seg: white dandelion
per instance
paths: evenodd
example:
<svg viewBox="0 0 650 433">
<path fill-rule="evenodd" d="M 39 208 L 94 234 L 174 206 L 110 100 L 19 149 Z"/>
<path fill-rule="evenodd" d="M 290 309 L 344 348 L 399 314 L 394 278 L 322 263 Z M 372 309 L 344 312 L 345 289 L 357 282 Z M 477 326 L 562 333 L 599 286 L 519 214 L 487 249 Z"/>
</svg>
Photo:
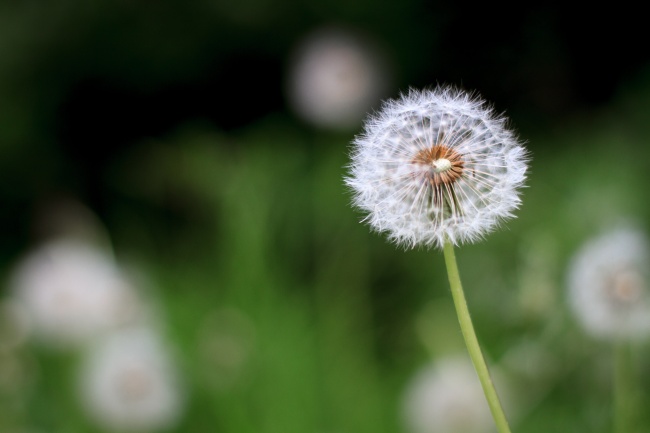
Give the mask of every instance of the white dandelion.
<svg viewBox="0 0 650 433">
<path fill-rule="evenodd" d="M 568 277 L 569 299 L 572 309 L 585 330 L 596 337 L 608 339 L 635 339 L 650 336 L 650 289 L 647 285 L 650 281 L 650 246 L 644 233 L 638 229 L 628 228 L 617 228 L 586 243 L 578 252 L 571 263 Z"/>
<path fill-rule="evenodd" d="M 354 33 L 338 29 L 329 28 L 316 31 L 303 42 L 292 58 L 287 86 L 288 100 L 294 110 L 307 121 L 323 128 L 344 129 L 354 127 L 361 122 L 366 112 L 383 97 L 389 80 L 387 69 L 378 49 Z"/>
<path fill-rule="evenodd" d="M 476 241 L 495 228 L 501 221 L 513 217 L 513 212 L 520 204 L 519 191 L 525 180 L 528 160 L 527 153 L 514 134 L 506 126 L 506 118 L 497 115 L 484 102 L 463 91 L 445 87 L 439 87 L 433 90 L 418 91 L 413 90 L 397 99 L 386 102 L 381 111 L 367 120 L 364 133 L 354 140 L 350 166 L 351 172 L 345 181 L 354 193 L 354 204 L 369 214 L 365 219 L 374 230 L 387 233 L 390 240 L 406 247 L 414 247 L 418 245 L 443 247 L 446 239 L 454 244 Z"/>
<path fill-rule="evenodd" d="M 85 342 L 98 335 L 138 319 L 141 312 L 141 306 L 135 290 L 110 255 L 102 250 L 82 241 L 68 239 L 59 239 L 48 243 L 38 248 L 22 260 L 15 270 L 10 282 L 10 291 L 16 303 L 24 312 L 32 332 L 40 341 L 55 346 L 67 347 Z"/>
<path fill-rule="evenodd" d="M 438 361 L 426 367 L 416 374 L 408 386 L 404 396 L 403 406 L 404 420 L 409 431 L 413 433 L 485 433 L 493 431 L 492 417 L 484 396 L 479 380 L 469 360 L 463 357 L 456 357 L 452 356 Z"/>
<path fill-rule="evenodd" d="M 184 400 L 176 373 L 162 340 L 153 330 L 145 328 L 135 328 L 121 331 L 111 335 L 92 348 L 82 366 L 80 389 L 82 402 L 92 419 L 99 425 L 110 430 L 119 431 L 155 431 L 172 427 L 178 422 L 183 412 Z"/>
</svg>

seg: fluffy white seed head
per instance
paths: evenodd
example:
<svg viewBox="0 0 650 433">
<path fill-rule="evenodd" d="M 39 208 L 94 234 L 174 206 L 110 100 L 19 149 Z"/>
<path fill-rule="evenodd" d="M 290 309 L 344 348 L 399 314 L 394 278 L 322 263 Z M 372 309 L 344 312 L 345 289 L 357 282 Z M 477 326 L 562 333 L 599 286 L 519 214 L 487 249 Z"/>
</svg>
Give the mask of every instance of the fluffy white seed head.
<svg viewBox="0 0 650 433">
<path fill-rule="evenodd" d="M 404 420 L 410 433 L 485 433 L 493 431 L 493 421 L 478 378 L 469 360 L 464 357 L 448 357 L 440 360 L 417 373 L 407 388 L 404 398 Z"/>
<path fill-rule="evenodd" d="M 182 414 L 184 401 L 175 371 L 161 339 L 153 330 L 145 328 L 135 328 L 118 332 L 99 342 L 87 355 L 82 366 L 80 387 L 81 399 L 91 418 L 99 425 L 112 431 L 156 431 L 174 426 Z"/>
<path fill-rule="evenodd" d="M 585 330 L 597 338 L 612 339 L 636 339 L 650 336 L 650 274 L 650 247 L 644 233 L 640 230 L 628 228 L 618 228 L 586 243 L 573 259 L 570 268 L 568 277 L 569 299 L 573 311 Z"/>
<path fill-rule="evenodd" d="M 513 212 L 520 204 L 519 191 L 525 180 L 527 168 L 527 153 L 516 137 L 506 126 L 506 119 L 496 115 L 484 102 L 463 91 L 445 87 L 439 87 L 433 90 L 413 90 L 396 100 L 387 101 L 380 112 L 367 119 L 364 133 L 355 138 L 351 155 L 350 173 L 345 182 L 353 190 L 353 203 L 368 214 L 365 219 L 374 230 L 387 233 L 391 240 L 406 247 L 414 247 L 420 245 L 441 247 L 447 239 L 455 244 L 476 241 L 495 228 L 503 220 L 513 217 Z"/>
</svg>

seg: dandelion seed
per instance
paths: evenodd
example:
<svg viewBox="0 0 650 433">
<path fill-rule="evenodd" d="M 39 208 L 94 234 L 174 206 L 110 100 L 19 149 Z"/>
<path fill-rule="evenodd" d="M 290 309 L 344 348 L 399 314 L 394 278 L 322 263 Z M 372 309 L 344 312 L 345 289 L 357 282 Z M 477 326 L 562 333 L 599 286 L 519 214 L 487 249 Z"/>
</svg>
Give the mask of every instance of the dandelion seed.
<svg viewBox="0 0 650 433">
<path fill-rule="evenodd" d="M 650 246 L 644 233 L 638 229 L 626 228 L 617 228 L 588 242 L 578 251 L 571 264 L 568 279 L 570 305 L 586 331 L 596 337 L 608 339 L 635 339 L 650 336 L 650 292 L 649 283 Z"/>
<path fill-rule="evenodd" d="M 513 217 L 513 212 L 520 204 L 519 191 L 525 180 L 527 168 L 527 153 L 512 131 L 506 128 L 506 119 L 495 114 L 484 102 L 463 91 L 445 87 L 439 87 L 434 90 L 412 90 L 399 99 L 386 102 L 380 112 L 367 120 L 364 133 L 354 139 L 349 176 L 345 181 L 354 193 L 354 204 L 368 214 L 365 219 L 374 230 L 387 233 L 390 240 L 406 247 L 414 247 L 418 245 L 442 247 L 446 239 L 455 244 L 476 241 L 494 229 L 501 221 Z"/>
</svg>

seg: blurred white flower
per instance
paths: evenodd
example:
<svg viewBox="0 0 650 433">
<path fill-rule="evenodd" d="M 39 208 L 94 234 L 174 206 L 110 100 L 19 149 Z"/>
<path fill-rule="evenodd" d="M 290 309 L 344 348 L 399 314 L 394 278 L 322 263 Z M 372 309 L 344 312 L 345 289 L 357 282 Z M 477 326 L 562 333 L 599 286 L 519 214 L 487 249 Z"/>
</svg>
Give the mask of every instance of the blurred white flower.
<svg viewBox="0 0 650 433">
<path fill-rule="evenodd" d="M 67 346 L 84 342 L 97 335 L 113 328 L 135 320 L 140 313 L 140 305 L 135 291 L 110 256 L 98 249 L 83 242 L 63 239 L 47 243 L 26 257 L 17 267 L 10 282 L 10 289 L 16 303 L 24 309 L 32 331 L 38 339 L 53 345 Z"/>
<path fill-rule="evenodd" d="M 650 336 L 650 291 L 648 286 L 650 267 L 650 247 L 644 232 L 630 228 L 617 228 L 588 242 L 581 248 L 573 259 L 569 269 L 568 282 L 570 305 L 586 331 L 596 337 L 632 339 Z"/>
<path fill-rule="evenodd" d="M 120 431 L 153 431 L 173 427 L 179 420 L 184 407 L 184 400 L 175 371 L 165 347 L 159 336 L 148 328 L 135 328 L 120 331 L 107 337 L 89 351 L 81 370 L 81 396 L 82 402 L 92 419 L 104 428 Z"/>
<path fill-rule="evenodd" d="M 204 366 L 201 371 L 206 383 L 221 391 L 229 390 L 241 380 L 245 373 L 255 346 L 255 327 L 252 321 L 244 312 L 232 307 L 223 307 L 213 311 L 203 319 L 201 325 L 197 330 L 197 349 Z"/>
<path fill-rule="evenodd" d="M 353 33 L 334 29 L 324 29 L 316 32 L 307 38 L 297 50 L 292 59 L 287 85 L 288 99 L 293 109 L 306 120 L 320 127 L 339 129 L 355 127 L 363 118 L 366 112 L 381 99 L 387 87 L 388 77 L 387 69 L 377 49 L 366 41 Z"/>
<path fill-rule="evenodd" d="M 512 132 L 506 128 L 506 118 L 495 115 L 485 102 L 463 91 L 445 87 L 439 87 L 433 90 L 418 91 L 412 90 L 398 99 L 387 101 L 380 112 L 367 120 L 364 133 L 355 139 L 351 159 L 351 173 L 345 182 L 353 189 L 355 205 L 369 214 L 365 219 L 375 230 L 388 233 L 389 239 L 407 248 L 418 245 L 442 247 L 446 239 L 455 244 L 476 241 L 495 228 L 502 220 L 513 217 L 513 211 L 520 205 L 519 190 L 523 185 L 527 168 L 527 153 Z"/>
<path fill-rule="evenodd" d="M 493 420 L 478 377 L 468 358 L 458 356 L 444 358 L 420 371 L 413 379 L 406 391 L 404 399 L 404 413 L 405 421 L 409 431 L 413 433 L 480 433 L 493 431 Z"/>
</svg>

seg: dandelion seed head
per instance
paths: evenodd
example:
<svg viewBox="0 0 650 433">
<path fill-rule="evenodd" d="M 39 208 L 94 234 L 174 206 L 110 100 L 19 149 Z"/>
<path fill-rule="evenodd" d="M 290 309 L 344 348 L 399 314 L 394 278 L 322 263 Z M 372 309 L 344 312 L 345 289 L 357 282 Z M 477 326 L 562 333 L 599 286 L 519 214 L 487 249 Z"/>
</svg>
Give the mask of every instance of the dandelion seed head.
<svg viewBox="0 0 650 433">
<path fill-rule="evenodd" d="M 161 338 L 153 330 L 143 327 L 138 327 L 119 331 L 101 340 L 87 353 L 82 366 L 80 381 L 80 394 L 85 408 L 92 419 L 98 424 L 109 429 L 119 431 L 155 431 L 172 427 L 176 424 L 182 414 L 184 401 L 175 371 Z"/>
<path fill-rule="evenodd" d="M 404 395 L 403 406 L 404 421 L 409 432 L 416 433 L 486 433 L 492 431 L 492 422 L 491 415 L 478 378 L 469 360 L 464 357 L 456 356 L 451 356 L 441 359 L 419 371 L 408 385 Z"/>
<path fill-rule="evenodd" d="M 62 238 L 48 242 L 33 251 L 18 264 L 9 283 L 9 288 L 15 302 L 25 313 L 31 332 L 42 342 L 53 346 L 68 347 L 86 342 L 101 334 L 138 319 L 142 311 L 141 305 L 135 289 L 120 268 L 106 252 L 82 241 Z"/>
<path fill-rule="evenodd" d="M 350 173 L 346 180 L 353 193 L 353 203 L 368 214 L 364 220 L 375 230 L 387 233 L 390 240 L 408 248 L 420 245 L 442 247 L 446 239 L 455 244 L 476 241 L 497 227 L 502 221 L 513 217 L 513 211 L 520 206 L 519 191 L 526 177 L 528 155 L 513 132 L 506 127 L 506 118 L 496 115 L 484 101 L 466 92 L 448 87 L 438 87 L 433 90 L 412 90 L 398 99 L 385 102 L 381 110 L 367 119 L 364 132 L 355 138 L 351 155 Z"/>
<path fill-rule="evenodd" d="M 650 289 L 648 285 L 650 257 L 650 246 L 646 237 L 642 231 L 634 228 L 617 228 L 586 243 L 578 252 L 571 262 L 568 278 L 569 300 L 573 311 L 585 330 L 596 337 L 607 339 L 636 339 L 650 336 Z"/>
<path fill-rule="evenodd" d="M 291 63 L 287 91 L 288 100 L 295 112 L 305 120 L 322 128 L 343 130 L 355 127 L 362 121 L 365 113 L 382 98 L 390 80 L 386 65 L 380 50 L 372 43 L 354 32 L 331 28 L 317 30 L 305 39 L 294 55 Z"/>
</svg>

